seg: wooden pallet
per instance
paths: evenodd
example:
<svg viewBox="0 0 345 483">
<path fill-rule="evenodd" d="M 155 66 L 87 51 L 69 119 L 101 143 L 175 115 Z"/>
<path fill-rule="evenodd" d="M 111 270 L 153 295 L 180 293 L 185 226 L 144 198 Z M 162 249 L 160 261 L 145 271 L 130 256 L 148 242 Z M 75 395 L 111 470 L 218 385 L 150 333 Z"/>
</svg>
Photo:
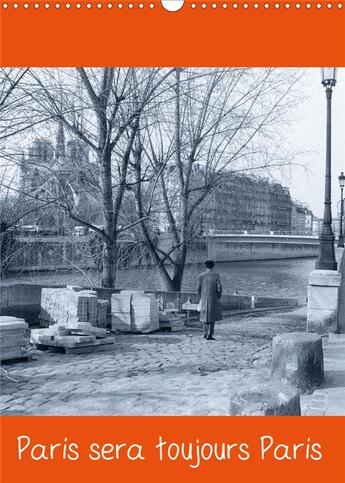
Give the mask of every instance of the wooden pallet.
<svg viewBox="0 0 345 483">
<path fill-rule="evenodd" d="M 28 352 L 29 353 L 22 354 L 21 356 L 17 357 L 9 357 L 1 357 L 0 361 L 0 365 L 5 364 L 9 364 L 23 362 L 28 362 L 32 360 L 32 354 Z"/>
<path fill-rule="evenodd" d="M 111 351 L 115 347 L 114 344 L 93 345 L 91 346 L 68 347 L 58 346 L 48 346 L 41 344 L 37 344 L 37 349 L 44 351 L 48 351 L 50 353 L 76 354 L 87 354 L 94 353 Z"/>
</svg>

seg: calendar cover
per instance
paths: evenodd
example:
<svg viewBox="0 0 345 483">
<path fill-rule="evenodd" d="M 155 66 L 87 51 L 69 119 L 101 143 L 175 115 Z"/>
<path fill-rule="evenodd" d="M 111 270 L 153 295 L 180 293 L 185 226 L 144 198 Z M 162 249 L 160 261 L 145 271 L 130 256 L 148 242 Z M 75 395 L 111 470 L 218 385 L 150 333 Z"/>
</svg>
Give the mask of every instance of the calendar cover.
<svg viewBox="0 0 345 483">
<path fill-rule="evenodd" d="M 66 482 L 173 483 L 236 483 L 345 482 L 345 216 L 345 5 L 343 1 L 247 1 L 210 0 L 0 1 L 0 340 L 1 482 L 10 483 Z"/>
</svg>

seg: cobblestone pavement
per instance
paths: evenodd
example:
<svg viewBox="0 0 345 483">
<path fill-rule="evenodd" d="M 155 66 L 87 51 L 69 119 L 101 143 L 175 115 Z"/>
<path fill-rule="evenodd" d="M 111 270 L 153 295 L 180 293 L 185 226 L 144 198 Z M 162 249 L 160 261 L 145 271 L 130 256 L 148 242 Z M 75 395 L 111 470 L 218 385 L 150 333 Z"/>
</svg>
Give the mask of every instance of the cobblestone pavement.
<svg viewBox="0 0 345 483">
<path fill-rule="evenodd" d="M 34 350 L 32 361 L 3 366 L 17 383 L 2 375 L 0 403 L 1 414 L 42 415 L 222 415 L 227 413 L 231 393 L 245 386 L 269 379 L 269 363 L 271 340 L 276 333 L 291 331 L 304 331 L 306 324 L 306 308 L 302 307 L 289 312 L 272 313 L 268 315 L 235 317 L 224 321 L 216 326 L 216 341 L 203 340 L 201 330 L 191 329 L 176 333 L 159 333 L 148 335 L 118 335 L 113 351 L 105 353 L 78 355 L 50 354 Z"/>
</svg>

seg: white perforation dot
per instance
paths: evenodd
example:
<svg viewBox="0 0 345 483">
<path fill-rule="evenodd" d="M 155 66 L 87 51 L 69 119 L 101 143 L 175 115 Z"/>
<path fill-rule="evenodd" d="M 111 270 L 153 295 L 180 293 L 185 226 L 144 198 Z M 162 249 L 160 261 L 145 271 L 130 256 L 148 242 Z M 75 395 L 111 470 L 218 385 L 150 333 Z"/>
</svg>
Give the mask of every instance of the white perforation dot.
<svg viewBox="0 0 345 483">
<path fill-rule="evenodd" d="M 29 8 L 29 4 L 25 3 L 24 6 L 25 9 Z"/>
<path fill-rule="evenodd" d="M 327 8 L 330 8 L 328 9 L 332 8 L 332 4 L 330 3 L 328 3 L 327 6 Z"/>
<path fill-rule="evenodd" d="M 5 3 L 2 5 L 4 9 L 7 9 L 8 7 L 9 6 Z"/>
<path fill-rule="evenodd" d="M 279 9 L 280 8 L 280 4 L 278 3 L 276 3 L 275 6 L 276 9 Z"/>
<path fill-rule="evenodd" d="M 144 8 L 144 4 L 142 3 L 141 3 L 138 5 L 140 9 Z"/>
<path fill-rule="evenodd" d="M 248 8 L 248 4 L 246 3 L 244 3 L 243 6 L 243 8 L 247 9 Z"/>
<path fill-rule="evenodd" d="M 40 5 L 37 3 L 34 5 L 34 8 L 37 8 L 35 9 L 39 8 Z"/>
<path fill-rule="evenodd" d="M 301 6 L 301 5 L 302 4 L 298 3 L 295 5 L 298 10 Z"/>
<path fill-rule="evenodd" d="M 289 9 L 290 8 L 290 4 L 288 3 L 286 3 L 285 6 L 286 9 Z"/>
<path fill-rule="evenodd" d="M 268 3 L 265 3 L 264 8 L 268 9 L 270 6 Z"/>
<path fill-rule="evenodd" d="M 217 8 L 217 4 L 215 3 L 213 3 L 212 6 L 212 8 L 215 8 L 213 9 Z"/>
<path fill-rule="evenodd" d="M 149 7 L 152 9 L 153 9 L 155 5 L 153 4 L 155 3 L 150 3 Z"/>
<path fill-rule="evenodd" d="M 67 9 L 68 9 L 72 6 L 68 3 L 65 5 Z"/>
</svg>

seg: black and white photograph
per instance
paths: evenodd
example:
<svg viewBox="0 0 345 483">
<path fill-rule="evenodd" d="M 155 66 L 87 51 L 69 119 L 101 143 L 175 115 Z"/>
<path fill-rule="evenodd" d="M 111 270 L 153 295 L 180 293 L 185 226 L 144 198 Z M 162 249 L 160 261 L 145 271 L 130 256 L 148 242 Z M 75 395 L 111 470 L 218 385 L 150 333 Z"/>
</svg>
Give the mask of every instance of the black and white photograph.
<svg viewBox="0 0 345 483">
<path fill-rule="evenodd" d="M 0 409 L 2 415 L 57 415 L 305 416 L 345 415 L 345 201 L 345 68 L 243 67 L 214 68 L 176 67 L 73 67 L 37 68 L 0 68 Z"/>
</svg>

